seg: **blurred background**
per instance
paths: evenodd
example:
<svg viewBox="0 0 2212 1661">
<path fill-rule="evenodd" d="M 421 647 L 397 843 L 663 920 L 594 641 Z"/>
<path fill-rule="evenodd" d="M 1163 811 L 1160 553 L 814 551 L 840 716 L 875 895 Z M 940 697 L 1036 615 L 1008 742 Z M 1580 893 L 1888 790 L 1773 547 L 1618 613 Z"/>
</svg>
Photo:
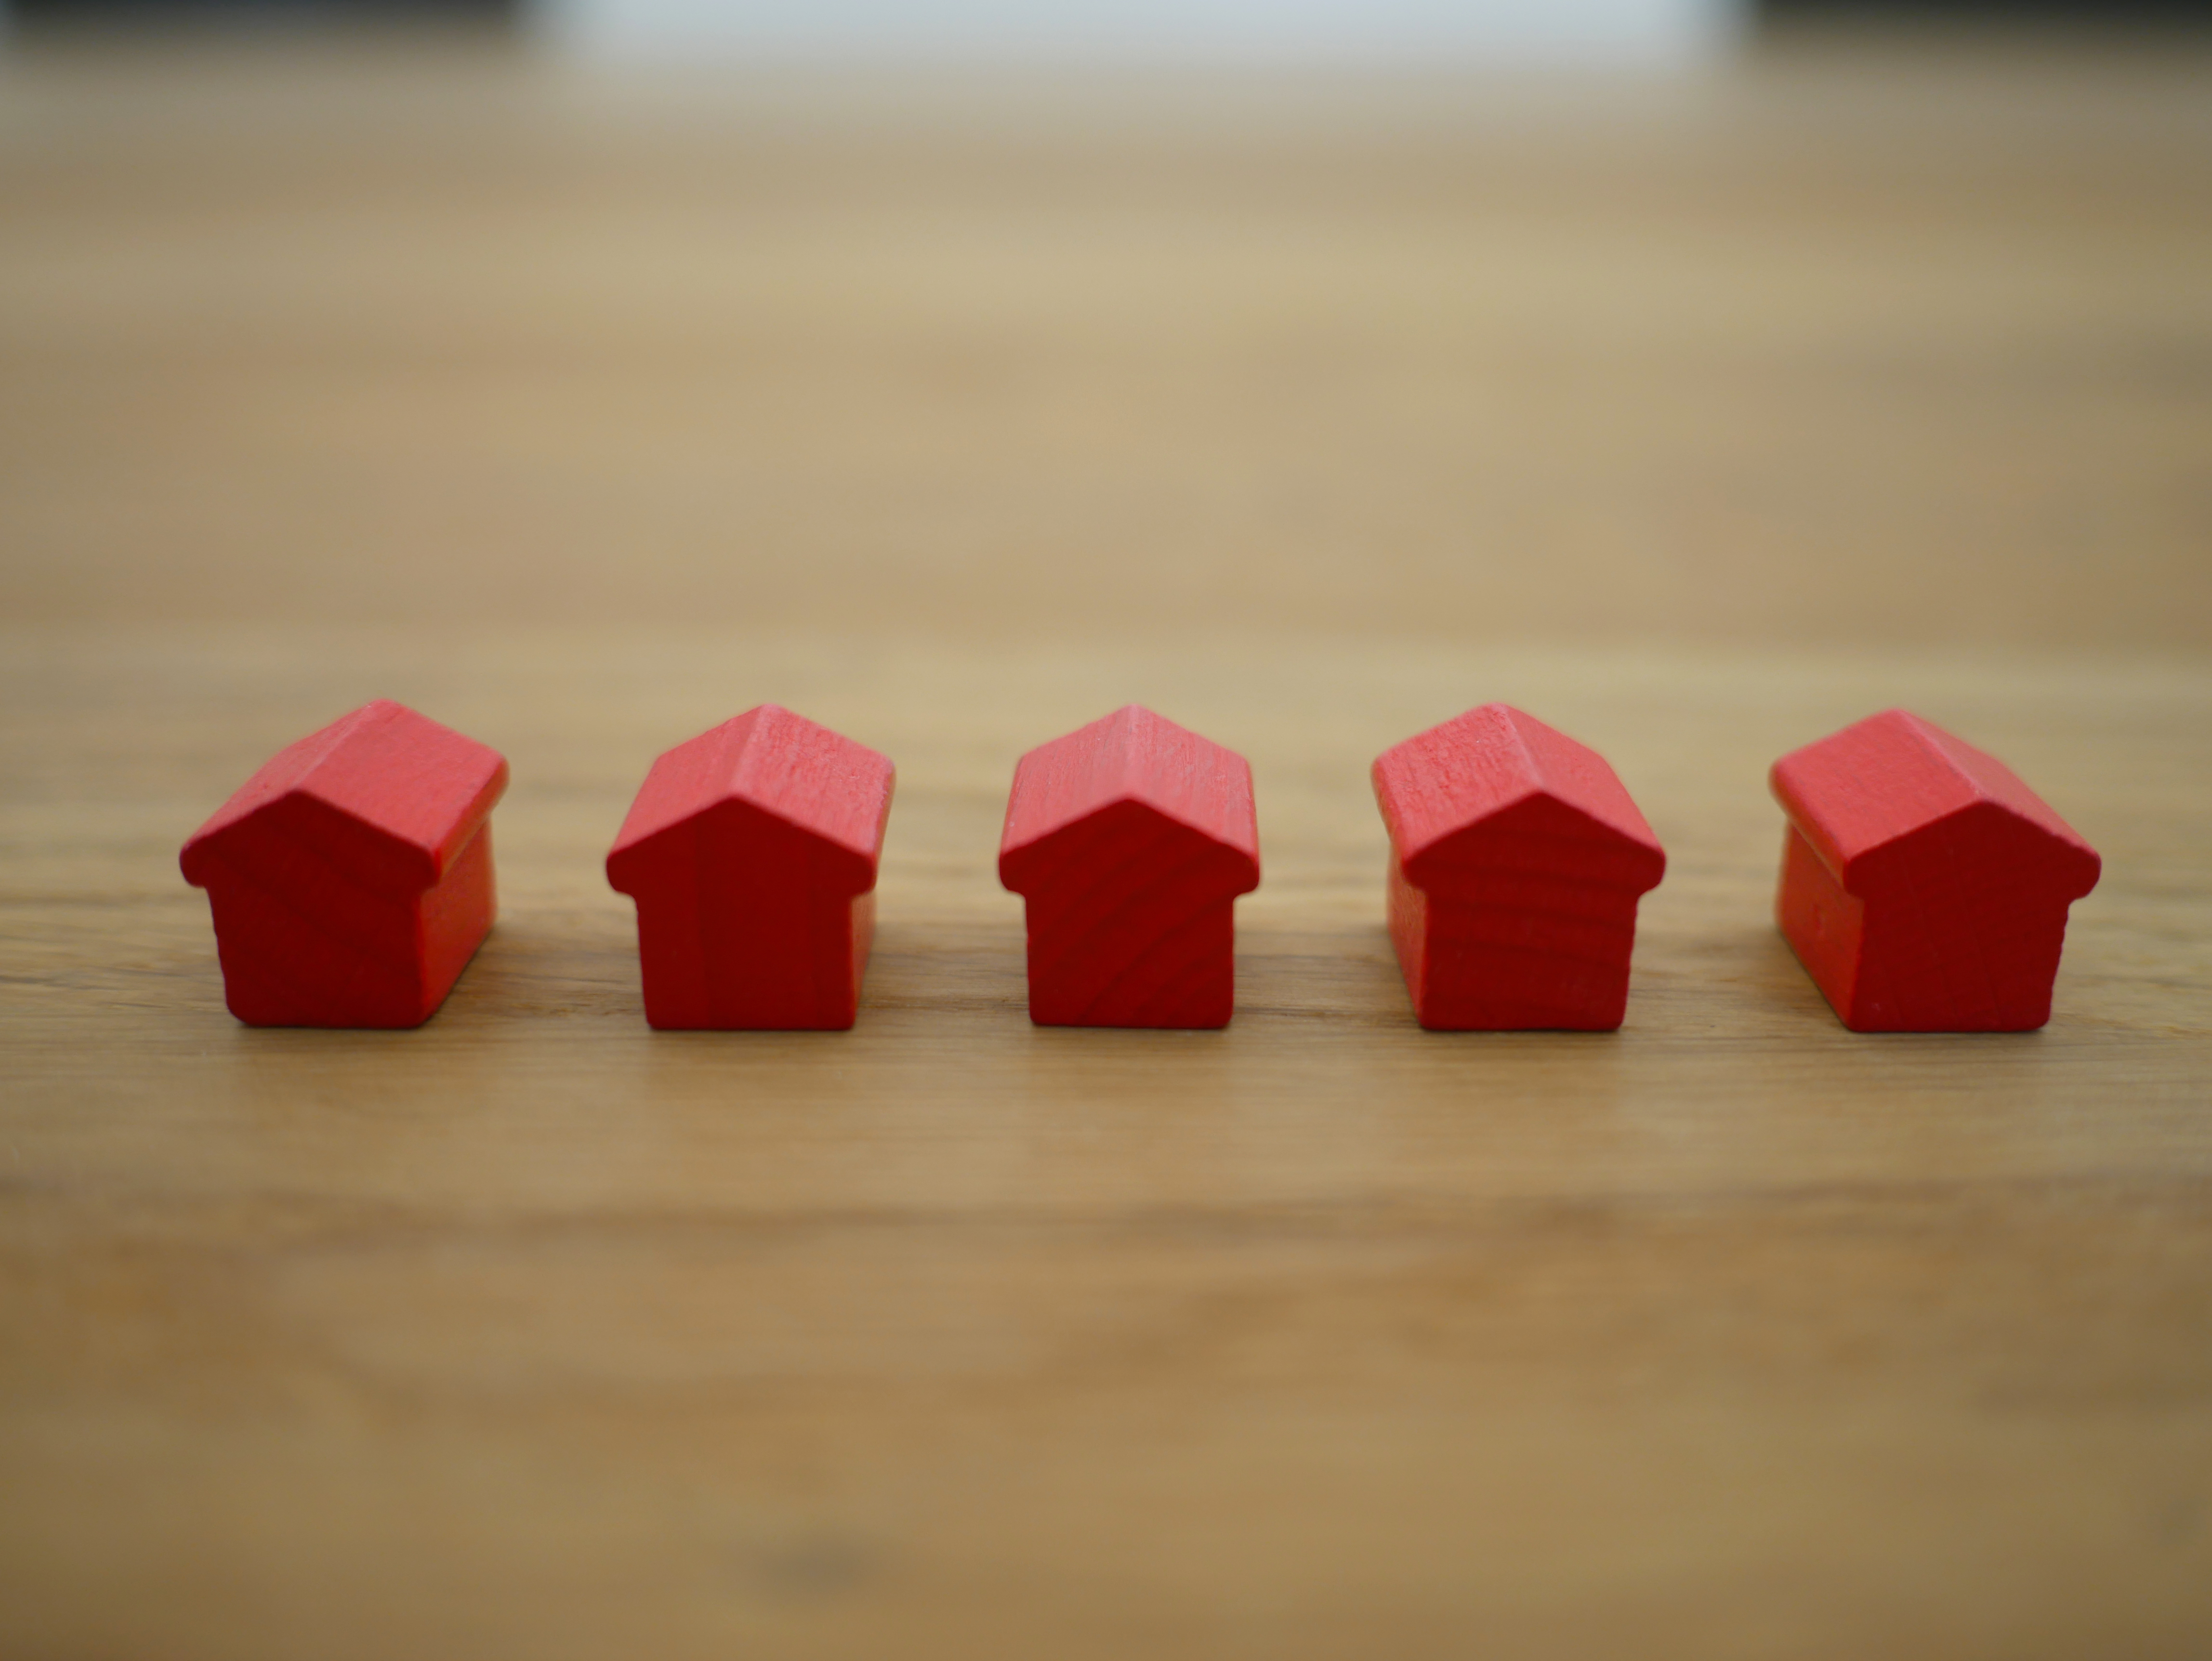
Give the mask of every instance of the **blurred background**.
<svg viewBox="0 0 2212 1661">
<path fill-rule="evenodd" d="M 717 5 L 704 0 L 11 0 L 15 46 L 0 58 L 0 494 L 7 605 L 26 618 L 589 620 L 1095 634 L 1206 625 L 1491 639 L 2197 650 L 2211 641 L 2212 104 L 2200 5 L 1683 0 L 1094 3 Z"/>
</svg>

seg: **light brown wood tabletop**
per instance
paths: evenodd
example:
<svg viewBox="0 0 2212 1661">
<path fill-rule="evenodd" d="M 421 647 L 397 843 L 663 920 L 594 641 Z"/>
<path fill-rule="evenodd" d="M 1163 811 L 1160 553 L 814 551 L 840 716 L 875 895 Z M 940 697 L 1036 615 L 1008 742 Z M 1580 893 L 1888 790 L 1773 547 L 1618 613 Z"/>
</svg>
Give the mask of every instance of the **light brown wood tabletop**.
<svg viewBox="0 0 2212 1661">
<path fill-rule="evenodd" d="M 1787 45 L 1687 82 L 599 75 L 472 43 L 27 52 L 0 64 L 0 1649 L 9 1658 L 2175 1657 L 2212 1652 L 2212 58 L 1965 39 Z M 442 1013 L 414 1033 L 248 1030 L 225 1014 L 205 902 L 177 873 L 182 840 L 276 747 L 375 696 L 395 697 L 503 751 L 514 784 L 494 818 L 501 919 Z M 1865 1037 L 1843 1031 L 1773 929 L 1775 756 L 1895 704 L 2003 757 L 2104 855 L 2040 1033 Z M 1502 697 L 1607 754 L 1667 845 L 1619 1034 L 1424 1034 L 1381 927 L 1384 843 L 1365 770 L 1388 744 Z M 850 1034 L 652 1034 L 641 1018 L 632 916 L 599 863 L 653 756 L 742 708 L 773 699 L 885 751 L 899 767 L 860 1019 Z M 1264 882 L 1239 908 L 1239 1014 L 1216 1034 L 1036 1029 L 1024 1015 L 1020 910 L 993 871 L 1006 783 L 1024 749 L 1138 700 L 1250 757 Z"/>
</svg>

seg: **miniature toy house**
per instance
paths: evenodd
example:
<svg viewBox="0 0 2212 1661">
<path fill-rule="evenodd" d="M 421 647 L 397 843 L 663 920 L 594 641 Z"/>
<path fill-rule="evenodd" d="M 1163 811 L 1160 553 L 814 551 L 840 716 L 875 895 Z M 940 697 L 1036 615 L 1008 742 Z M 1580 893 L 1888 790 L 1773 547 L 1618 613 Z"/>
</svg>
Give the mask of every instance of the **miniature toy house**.
<svg viewBox="0 0 2212 1661">
<path fill-rule="evenodd" d="M 776 705 L 761 705 L 675 748 L 656 759 L 605 861 L 610 885 L 636 900 L 646 1018 L 661 1029 L 841 1029 L 853 1026 L 873 931 L 873 889 L 895 780 L 891 763 L 879 753 Z"/>
<path fill-rule="evenodd" d="M 1206 1028 L 1226 1025 L 1234 1007 L 1234 900 L 1259 885 L 1258 843 L 1249 767 L 1242 757 L 1134 704 L 1030 751 L 1018 764 L 999 857 L 1001 881 L 1026 901 L 1030 1015 L 1038 1025 Z"/>
<path fill-rule="evenodd" d="M 2046 1023 L 2070 904 L 2094 889 L 2100 873 L 2100 856 L 2003 764 L 1911 713 L 1891 709 L 1784 757 L 1771 769 L 1771 785 L 1788 817 L 1777 915 L 1783 933 L 1844 1024 L 1855 1031 L 2021 1031 Z"/>
<path fill-rule="evenodd" d="M 377 700 L 286 748 L 263 767 L 185 844 L 179 861 L 187 881 L 209 891 L 229 1010 L 248 1025 L 397 1028 L 417 1026 L 436 1011 L 489 930 L 496 910 L 488 814 L 506 788 L 508 769 L 497 752 L 392 701 Z"/>
<path fill-rule="evenodd" d="M 1623 785 L 1602 757 L 1517 709 L 1493 703 L 1400 743 L 1375 761 L 1372 781 L 1391 843 L 1388 906 L 1391 934 L 1419 1024 L 1438 1030 L 1615 1029 L 1624 1019 L 1638 899 L 1663 877 L 1665 854 Z"/>
</svg>

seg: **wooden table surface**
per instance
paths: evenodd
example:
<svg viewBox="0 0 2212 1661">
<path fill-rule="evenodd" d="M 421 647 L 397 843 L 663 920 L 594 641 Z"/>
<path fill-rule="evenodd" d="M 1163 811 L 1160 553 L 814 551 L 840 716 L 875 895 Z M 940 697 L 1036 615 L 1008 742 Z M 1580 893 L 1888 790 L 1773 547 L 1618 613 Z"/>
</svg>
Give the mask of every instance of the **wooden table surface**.
<svg viewBox="0 0 2212 1661">
<path fill-rule="evenodd" d="M 1811 43 L 1692 83 L 586 76 L 471 46 L 27 55 L 0 70 L 0 1654 L 20 1657 L 2197 1657 L 2212 1651 L 2212 88 L 2203 56 Z M 495 822 L 503 917 L 442 1014 L 414 1034 L 245 1031 L 224 1014 L 204 903 L 176 873 L 180 841 L 274 747 L 375 695 L 396 696 L 502 750 L 515 781 Z M 1777 753 L 1899 703 L 2005 756 L 2105 854 L 2040 1034 L 1861 1037 L 1843 1032 L 1771 928 Z M 1619 1035 L 1425 1035 L 1412 1025 L 1380 924 L 1382 841 L 1364 774 L 1378 749 L 1473 703 L 1506 697 L 1606 751 L 1668 845 Z M 877 956 L 850 1035 L 651 1035 L 641 1019 L 631 920 L 599 862 L 653 754 L 761 699 L 784 701 L 897 760 Z M 1247 752 L 1257 776 L 1266 881 L 1240 908 L 1240 1014 L 1221 1034 L 1038 1031 L 1024 1019 L 1018 906 L 992 876 L 1005 784 L 1022 749 L 1133 698 Z"/>
</svg>

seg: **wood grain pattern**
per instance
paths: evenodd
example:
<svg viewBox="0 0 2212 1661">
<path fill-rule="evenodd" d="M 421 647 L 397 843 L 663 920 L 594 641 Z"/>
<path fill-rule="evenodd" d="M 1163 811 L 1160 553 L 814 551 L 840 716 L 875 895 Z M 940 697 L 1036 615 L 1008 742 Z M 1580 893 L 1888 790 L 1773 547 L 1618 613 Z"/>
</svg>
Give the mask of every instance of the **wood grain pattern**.
<svg viewBox="0 0 2212 1661">
<path fill-rule="evenodd" d="M 1567 100 L 1304 90 L 1291 113 L 1164 90 L 1139 126 L 874 99 L 814 118 L 797 94 L 583 87 L 529 63 L 434 57 L 22 59 L 0 104 L 0 1651 L 27 1657 L 727 1657 L 2193 1656 L 2212 1632 L 2212 586 L 2202 464 L 2212 449 L 2212 160 L 2201 62 L 1837 54 L 1777 58 L 1719 88 Z M 414 1033 L 252 1031 L 225 1015 L 204 901 L 175 873 L 183 836 L 280 744 L 378 694 L 428 710 L 507 755 L 500 924 L 441 1013 Z M 1846 1033 L 1773 929 L 1776 756 L 1895 703 L 2000 754 L 2105 855 L 2038 1034 Z M 1536 712 L 1608 757 L 1669 854 L 1642 911 L 1627 1022 L 1616 1034 L 1425 1034 L 1390 958 L 1369 760 L 1403 736 L 1493 697 Z M 632 918 L 599 867 L 645 764 L 678 736 L 773 699 L 898 759 L 874 962 L 850 1033 L 651 1033 L 641 1019 Z M 1024 1013 L 1020 908 L 991 869 L 1012 766 L 1038 738 L 1137 699 L 1251 759 L 1267 880 L 1240 904 L 1237 1019 L 1206 1034 L 1035 1028 Z"/>
</svg>

